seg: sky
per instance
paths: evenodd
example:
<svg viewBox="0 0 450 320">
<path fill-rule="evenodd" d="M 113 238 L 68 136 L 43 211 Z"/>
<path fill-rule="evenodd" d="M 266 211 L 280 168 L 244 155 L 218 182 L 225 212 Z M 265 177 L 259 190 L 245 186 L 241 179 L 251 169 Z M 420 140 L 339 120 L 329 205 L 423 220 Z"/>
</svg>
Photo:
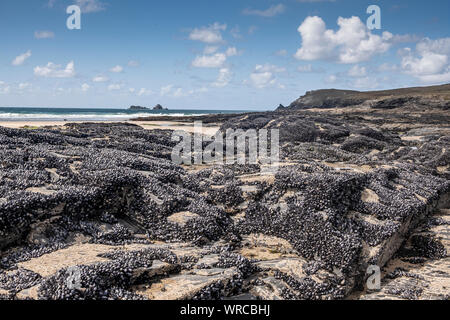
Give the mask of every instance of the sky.
<svg viewBox="0 0 450 320">
<path fill-rule="evenodd" d="M 450 83 L 450 2 L 446 0 L 418 1 L 414 0 L 190 0 L 0 0 L 0 107 L 46 107 L 125 108 L 131 105 L 153 106 L 159 103 L 171 109 L 265 110 L 276 108 L 280 104 L 287 105 L 307 91 L 326 88 L 373 90 Z M 81 29 L 68 30 L 66 8 L 76 4 L 81 10 Z M 366 13 L 371 4 L 380 7 L 381 29 L 368 29 L 367 22 L 372 13 Z"/>
</svg>

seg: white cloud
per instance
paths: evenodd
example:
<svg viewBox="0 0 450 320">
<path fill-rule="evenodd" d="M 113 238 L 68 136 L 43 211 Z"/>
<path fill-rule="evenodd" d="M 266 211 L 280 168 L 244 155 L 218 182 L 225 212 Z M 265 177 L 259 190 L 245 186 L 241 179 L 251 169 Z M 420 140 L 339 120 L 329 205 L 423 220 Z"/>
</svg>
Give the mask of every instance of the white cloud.
<svg viewBox="0 0 450 320">
<path fill-rule="evenodd" d="M 213 83 L 212 84 L 213 87 L 217 87 L 221 88 L 227 86 L 231 80 L 232 78 L 232 72 L 227 68 L 223 68 L 219 70 L 219 74 L 217 80 Z"/>
<path fill-rule="evenodd" d="M 136 89 L 134 88 L 129 88 L 128 92 L 129 91 L 131 93 L 135 93 L 136 91 Z"/>
<path fill-rule="evenodd" d="M 223 42 L 221 31 L 225 31 L 227 27 L 227 25 L 225 24 L 221 24 L 216 22 L 216 23 L 207 27 L 197 28 L 192 31 L 189 36 L 189 40 L 199 41 L 210 44 L 220 43 Z"/>
<path fill-rule="evenodd" d="M 83 92 L 87 92 L 90 88 L 90 87 L 87 83 L 83 83 L 85 84 L 82 84 L 81 89 Z"/>
<path fill-rule="evenodd" d="M 443 71 L 445 67 L 448 63 L 448 56 L 431 52 L 423 52 L 420 57 L 416 57 L 412 55 L 404 56 L 401 63 L 403 69 L 406 73 L 418 76 L 426 75 L 430 75 L 437 74 Z"/>
<path fill-rule="evenodd" d="M 286 8 L 283 4 L 278 4 L 272 6 L 265 10 L 261 10 L 253 9 L 248 8 L 243 10 L 243 14 L 246 15 L 255 15 L 263 17 L 271 17 L 284 13 Z"/>
<path fill-rule="evenodd" d="M 26 51 L 28 52 L 22 54 L 18 56 L 12 61 L 12 65 L 14 66 L 18 66 L 23 65 L 26 60 L 31 57 L 32 54 L 30 50 Z"/>
<path fill-rule="evenodd" d="M 266 64 L 264 65 L 258 65 L 255 67 L 255 71 L 258 72 L 269 72 L 278 73 L 285 72 L 286 70 L 285 68 L 276 66 L 277 65 Z"/>
<path fill-rule="evenodd" d="M 81 10 L 82 13 L 92 13 L 102 11 L 106 9 L 105 4 L 98 0 L 75 0 L 75 4 L 79 6 Z"/>
<path fill-rule="evenodd" d="M 365 67 L 361 67 L 358 65 L 356 65 L 349 69 L 348 74 L 351 77 L 365 77 L 367 73 L 367 71 Z"/>
<path fill-rule="evenodd" d="M 119 84 L 111 84 L 108 86 L 108 90 L 111 91 L 117 91 L 121 89 L 123 87 Z"/>
<path fill-rule="evenodd" d="M 229 57 L 236 56 L 240 54 L 240 52 L 234 47 L 229 47 L 226 52 L 226 55 Z"/>
<path fill-rule="evenodd" d="M 405 48 L 399 52 L 402 55 L 401 68 L 405 73 L 413 76 L 425 83 L 434 84 L 450 81 L 450 38 L 444 38 L 433 40 L 426 38 L 416 45 L 415 51 L 409 48 Z"/>
<path fill-rule="evenodd" d="M 227 57 L 224 53 L 217 53 L 213 55 L 211 55 L 197 56 L 192 63 L 192 66 L 202 68 L 221 68 L 226 61 Z"/>
<path fill-rule="evenodd" d="M 120 73 L 124 71 L 122 70 L 124 70 L 122 66 L 118 65 L 110 69 L 110 72 L 116 73 Z"/>
<path fill-rule="evenodd" d="M 54 32 L 50 31 L 35 31 L 34 36 L 37 39 L 47 39 L 54 38 Z"/>
<path fill-rule="evenodd" d="M 444 73 L 431 75 L 424 75 L 419 77 L 420 80 L 425 83 L 432 84 L 446 83 L 450 82 L 450 69 L 446 69 L 448 70 Z"/>
<path fill-rule="evenodd" d="M 298 30 L 302 38 L 302 46 L 295 55 L 296 59 L 309 61 L 318 60 L 332 60 L 341 63 L 346 63 L 350 64 L 370 60 L 374 55 L 386 52 L 391 46 L 391 41 L 394 36 L 388 32 L 383 32 L 382 36 L 372 34 L 358 17 L 345 18 L 339 17 L 337 23 L 339 27 L 337 31 L 326 29 L 325 22 L 319 17 L 315 16 L 313 17 L 307 17 L 299 27 Z"/>
<path fill-rule="evenodd" d="M 57 65 L 51 62 L 50 62 L 45 66 L 36 66 L 34 69 L 34 75 L 49 78 L 70 78 L 75 76 L 75 69 L 74 62 L 70 61 L 65 68 L 61 68 L 63 67 L 61 65 Z"/>
<path fill-rule="evenodd" d="M 277 83 L 274 73 L 281 73 L 287 70 L 284 68 L 269 64 L 265 64 L 263 65 L 256 65 L 254 71 L 250 75 L 250 84 L 257 88 L 263 88 L 274 85 Z M 278 85 L 278 87 L 282 88 L 285 86 Z"/>
<path fill-rule="evenodd" d="M 276 80 L 271 72 L 253 72 L 250 76 L 250 80 L 253 85 L 258 88 L 264 88 L 270 85 L 271 85 L 275 84 Z"/>
<path fill-rule="evenodd" d="M 108 82 L 109 80 L 109 78 L 105 76 L 101 75 L 99 75 L 95 77 L 91 80 L 94 82 L 99 83 L 104 82 Z"/>
</svg>

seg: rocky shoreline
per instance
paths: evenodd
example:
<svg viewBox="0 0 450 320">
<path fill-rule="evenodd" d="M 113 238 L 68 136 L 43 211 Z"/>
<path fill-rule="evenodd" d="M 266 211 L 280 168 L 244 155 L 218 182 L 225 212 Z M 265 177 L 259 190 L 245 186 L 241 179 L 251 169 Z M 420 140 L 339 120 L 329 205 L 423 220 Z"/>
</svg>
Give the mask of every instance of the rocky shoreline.
<svg viewBox="0 0 450 320">
<path fill-rule="evenodd" d="M 170 161 L 173 145 L 171 130 L 147 130 L 132 124 L 69 124 L 63 127 L 31 130 L 0 128 L 0 249 L 0 298 L 5 299 L 378 299 L 446 299 L 450 297 L 449 239 L 450 229 L 450 115 L 443 109 L 401 105 L 397 108 L 379 110 L 362 105 L 344 111 L 320 110 L 294 110 L 236 115 L 214 115 L 194 118 L 209 123 L 221 123 L 221 129 L 280 128 L 281 168 L 274 174 L 260 174 L 261 165 L 213 165 L 179 166 Z M 375 293 L 365 290 L 368 265 L 377 265 L 383 269 L 382 290 Z M 69 280 L 78 275 L 76 286 Z"/>
</svg>

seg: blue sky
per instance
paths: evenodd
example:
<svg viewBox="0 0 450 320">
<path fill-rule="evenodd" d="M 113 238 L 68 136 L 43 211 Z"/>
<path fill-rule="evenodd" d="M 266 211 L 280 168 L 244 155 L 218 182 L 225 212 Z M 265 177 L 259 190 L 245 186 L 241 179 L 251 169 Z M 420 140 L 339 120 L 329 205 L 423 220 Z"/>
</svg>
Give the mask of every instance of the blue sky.
<svg viewBox="0 0 450 320">
<path fill-rule="evenodd" d="M 446 0 L 415 1 L 411 0 L 226 0 L 157 1 L 136 0 L 1 0 L 0 8 L 0 107 L 13 106 L 124 108 L 132 104 L 150 106 L 159 103 L 172 109 L 222 109 L 261 110 L 272 109 L 281 103 L 288 104 L 306 91 L 323 88 L 370 90 L 410 86 L 450 83 L 450 23 L 448 17 L 450 2 Z M 82 11 L 81 30 L 68 30 L 66 8 L 73 4 L 79 5 Z M 381 30 L 368 30 L 366 25 L 368 5 L 378 5 L 381 9 Z"/>
</svg>

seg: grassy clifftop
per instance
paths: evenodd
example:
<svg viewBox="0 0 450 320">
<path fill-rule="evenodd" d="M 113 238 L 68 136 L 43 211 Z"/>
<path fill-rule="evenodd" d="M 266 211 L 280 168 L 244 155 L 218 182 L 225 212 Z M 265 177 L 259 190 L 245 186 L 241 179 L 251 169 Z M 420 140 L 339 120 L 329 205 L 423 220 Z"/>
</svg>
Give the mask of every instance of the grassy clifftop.
<svg viewBox="0 0 450 320">
<path fill-rule="evenodd" d="M 450 103 L 450 84 L 436 86 L 407 88 L 388 90 L 363 92 L 357 91 L 345 90 L 327 89 L 307 92 L 306 94 L 295 101 L 287 109 L 325 108 L 339 108 L 359 105 L 368 102 L 374 108 L 394 108 L 406 106 L 413 104 L 428 104 L 432 107 L 441 107 L 448 110 Z"/>
</svg>

